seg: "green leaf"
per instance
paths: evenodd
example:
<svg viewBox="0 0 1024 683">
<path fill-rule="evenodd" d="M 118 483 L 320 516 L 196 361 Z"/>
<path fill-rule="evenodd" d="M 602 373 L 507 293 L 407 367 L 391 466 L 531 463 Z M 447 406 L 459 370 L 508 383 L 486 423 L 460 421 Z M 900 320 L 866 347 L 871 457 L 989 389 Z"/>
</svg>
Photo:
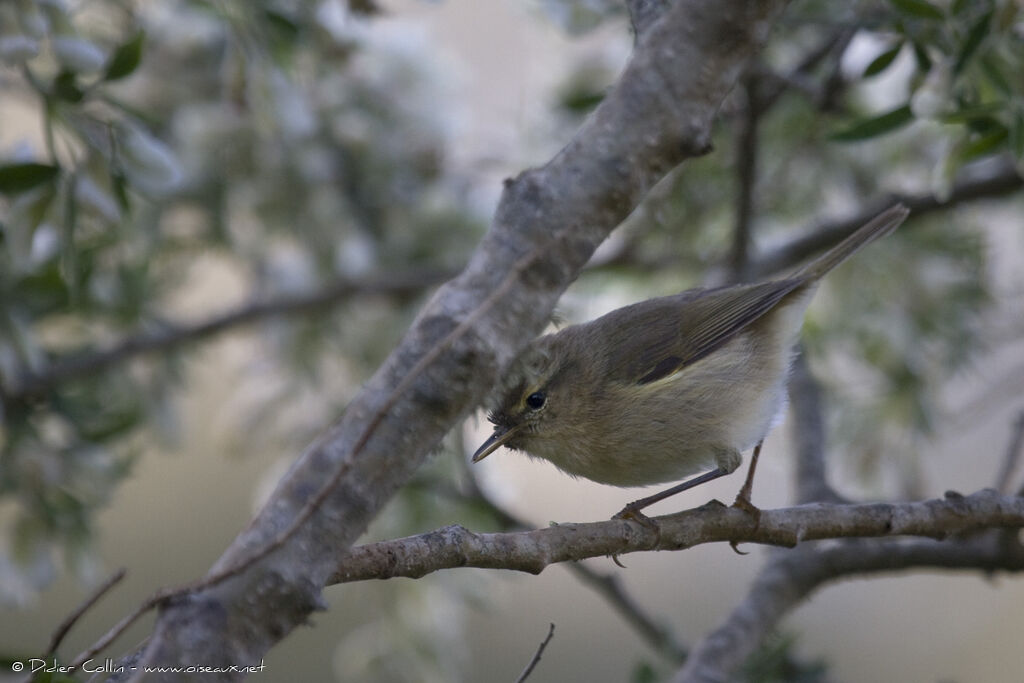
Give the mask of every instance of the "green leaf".
<svg viewBox="0 0 1024 683">
<path fill-rule="evenodd" d="M 140 30 L 132 39 L 118 47 L 109 60 L 104 73 L 103 80 L 110 81 L 121 79 L 133 73 L 141 62 L 145 33 Z"/>
<path fill-rule="evenodd" d="M 919 71 L 926 73 L 932 68 L 932 61 L 924 47 L 919 42 L 913 42 L 912 44 L 915 58 Z"/>
<path fill-rule="evenodd" d="M 996 60 L 989 58 L 989 54 L 978 59 L 981 69 L 990 82 L 1004 95 L 1014 96 L 1013 89 Z"/>
<path fill-rule="evenodd" d="M 72 103 L 79 103 L 84 97 L 84 91 L 77 85 L 77 76 L 74 72 L 67 70 L 62 70 L 55 78 L 53 82 L 52 89 L 54 97 Z"/>
<path fill-rule="evenodd" d="M 1000 126 L 989 133 L 983 136 L 969 142 L 959 149 L 957 156 L 960 163 L 965 163 L 989 154 L 1001 148 L 1004 141 L 1008 138 L 1009 132 L 1005 127 Z"/>
<path fill-rule="evenodd" d="M 567 93 L 562 96 L 560 103 L 561 107 L 567 111 L 574 114 L 586 114 L 595 108 L 604 98 L 604 92 L 594 91 L 576 90 Z"/>
<path fill-rule="evenodd" d="M 127 179 L 123 172 L 117 170 L 111 172 L 110 177 L 111 181 L 111 185 L 118 203 L 124 212 L 130 211 L 131 207 L 131 203 L 128 191 L 128 186 Z"/>
<path fill-rule="evenodd" d="M 944 14 L 941 9 L 926 0 L 890 0 L 890 3 L 898 10 L 909 15 L 924 19 L 936 20 L 940 20 L 944 18 Z"/>
<path fill-rule="evenodd" d="M 859 141 L 891 132 L 913 121 L 914 117 L 909 105 L 904 105 L 896 109 L 870 118 L 858 120 L 845 129 L 831 135 L 830 139 L 834 141 L 845 142 Z"/>
<path fill-rule="evenodd" d="M 959 52 L 953 71 L 954 76 L 959 74 L 974 54 L 989 31 L 989 24 L 994 12 L 994 9 L 984 14 L 971 28 L 964 43 Z"/>
<path fill-rule="evenodd" d="M 289 42 L 295 41 L 299 36 L 301 31 L 299 26 L 291 19 L 282 13 L 271 9 L 265 9 L 264 12 L 265 19 L 270 27 L 279 33 L 281 38 Z"/>
<path fill-rule="evenodd" d="M 59 173 L 58 166 L 36 163 L 20 163 L 0 166 L 0 193 L 11 195 L 26 191 L 42 184 L 53 181 Z"/>
<path fill-rule="evenodd" d="M 951 124 L 962 124 L 982 119 L 987 120 L 992 120 L 995 115 L 1006 110 L 1008 106 L 1005 101 L 997 101 L 963 108 L 955 112 L 943 116 L 939 119 L 942 123 Z"/>
<path fill-rule="evenodd" d="M 899 42 L 892 48 L 884 52 L 874 59 L 865 69 L 863 73 L 863 77 L 870 77 L 882 72 L 891 65 L 902 49 L 903 43 Z"/>
</svg>

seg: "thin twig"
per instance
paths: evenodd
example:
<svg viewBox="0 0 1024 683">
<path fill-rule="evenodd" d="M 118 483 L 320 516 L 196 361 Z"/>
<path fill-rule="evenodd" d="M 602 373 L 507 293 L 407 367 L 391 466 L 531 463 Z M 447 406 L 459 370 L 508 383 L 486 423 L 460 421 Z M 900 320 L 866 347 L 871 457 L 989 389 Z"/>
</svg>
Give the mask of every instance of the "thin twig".
<svg viewBox="0 0 1024 683">
<path fill-rule="evenodd" d="M 996 480 L 997 489 L 1002 493 L 1009 493 L 1012 488 L 1011 480 L 1019 463 L 1024 447 L 1024 411 L 1021 411 L 1013 423 L 1011 435 L 999 474 Z M 1023 487 L 1017 495 L 1024 495 Z"/>
<path fill-rule="evenodd" d="M 565 565 L 566 569 L 577 576 L 582 583 L 595 591 L 609 603 L 619 614 L 648 644 L 651 648 L 677 665 L 685 661 L 688 650 L 663 623 L 659 623 L 649 616 L 623 586 L 621 581 L 617 575 L 598 572 L 584 564 L 573 562 Z"/>
<path fill-rule="evenodd" d="M 516 680 L 516 683 L 521 683 L 527 679 L 541 659 L 542 655 L 548 644 L 552 640 L 555 627 L 554 623 L 550 623 L 548 633 L 538 647 L 533 657 L 521 674 Z"/>
<path fill-rule="evenodd" d="M 784 75 L 761 72 L 758 76 L 761 82 L 760 103 L 763 111 L 770 109 L 782 95 L 792 88 L 805 92 L 814 96 L 819 106 L 827 104 L 832 98 L 829 94 L 835 85 L 832 81 L 840 63 L 842 55 L 856 31 L 854 27 L 845 26 L 839 28 L 820 42 L 817 46 L 809 50 L 793 70 Z M 821 89 L 810 89 L 808 79 L 813 71 L 824 61 L 831 57 L 832 65 Z"/>
<path fill-rule="evenodd" d="M 165 600 L 174 595 L 174 591 L 158 591 L 137 606 L 134 610 L 119 621 L 92 645 L 77 656 L 70 666 L 71 670 L 77 670 L 87 661 L 93 658 L 100 652 L 106 648 L 142 616 L 159 605 Z"/>
<path fill-rule="evenodd" d="M 92 593 L 56 627 L 53 633 L 49 644 L 41 659 L 46 660 L 55 654 L 61 643 L 70 630 L 84 614 L 110 590 L 126 576 L 126 568 L 121 568 L 115 572 L 105 581 L 94 589 Z"/>
<path fill-rule="evenodd" d="M 916 220 L 926 213 L 947 209 L 966 201 L 1005 195 L 1020 190 L 1024 185 L 1024 180 L 1012 165 L 1006 164 L 997 171 L 983 177 L 964 180 L 955 185 L 948 198 L 940 199 L 931 193 L 915 194 L 893 194 L 865 207 L 860 213 L 843 219 L 824 223 L 750 264 L 748 276 L 753 279 L 782 271 L 837 243 L 885 208 L 895 203 L 905 203 Z"/>
<path fill-rule="evenodd" d="M 40 371 L 32 372 L 27 370 L 5 382 L 4 390 L 7 400 L 21 399 L 42 394 L 63 383 L 100 373 L 138 355 L 160 352 L 216 335 L 239 326 L 278 316 L 308 314 L 333 306 L 356 294 L 402 296 L 417 294 L 425 288 L 449 279 L 454 273 L 435 270 L 427 270 L 420 272 L 395 273 L 359 279 L 341 279 L 308 293 L 283 295 L 263 301 L 252 301 L 199 322 L 168 326 L 156 331 L 134 333 L 103 349 L 61 359 Z"/>
<path fill-rule="evenodd" d="M 983 176 L 962 180 L 955 184 L 950 196 L 941 202 L 932 193 L 908 194 L 891 193 L 866 206 L 860 213 L 843 218 L 823 221 L 805 229 L 803 235 L 769 251 L 749 264 L 747 275 L 751 281 L 779 273 L 805 261 L 811 256 L 833 246 L 880 212 L 897 202 L 905 204 L 917 218 L 926 213 L 952 209 L 965 202 L 1003 196 L 1020 190 L 1024 185 L 1024 180 L 1011 165 L 1007 164 Z M 644 257 L 634 240 L 624 240 L 619 248 L 612 253 L 606 253 L 591 265 L 595 268 L 620 268 L 624 266 L 650 271 L 669 269 L 678 270 L 681 262 L 677 255 L 664 253 Z"/>
</svg>

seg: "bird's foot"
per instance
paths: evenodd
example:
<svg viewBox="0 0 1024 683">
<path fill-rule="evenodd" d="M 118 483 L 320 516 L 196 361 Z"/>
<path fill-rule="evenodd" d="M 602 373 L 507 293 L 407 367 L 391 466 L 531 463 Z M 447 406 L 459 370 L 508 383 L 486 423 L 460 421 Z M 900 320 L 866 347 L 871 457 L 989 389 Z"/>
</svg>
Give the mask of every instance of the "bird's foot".
<svg viewBox="0 0 1024 683">
<path fill-rule="evenodd" d="M 752 503 L 748 496 L 743 495 L 743 491 L 737 496 L 732 506 L 745 512 L 749 515 L 753 517 L 754 525 L 755 532 L 760 525 L 761 510 Z M 738 542 L 734 541 L 730 541 L 730 545 L 734 552 L 741 555 L 750 554 L 738 549 Z"/>
</svg>

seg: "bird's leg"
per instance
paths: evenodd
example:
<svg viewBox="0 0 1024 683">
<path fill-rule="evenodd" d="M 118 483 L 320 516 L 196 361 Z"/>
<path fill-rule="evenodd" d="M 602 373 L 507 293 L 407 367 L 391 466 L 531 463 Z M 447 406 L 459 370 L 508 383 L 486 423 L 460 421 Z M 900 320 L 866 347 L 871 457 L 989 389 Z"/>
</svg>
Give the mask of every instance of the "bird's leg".
<svg viewBox="0 0 1024 683">
<path fill-rule="evenodd" d="M 619 512 L 613 516 L 613 519 L 627 519 L 636 521 L 649 527 L 657 525 L 640 511 L 644 508 L 661 501 L 681 492 L 731 473 L 734 470 L 718 467 L 716 469 L 655 494 L 629 503 Z"/>
<path fill-rule="evenodd" d="M 759 518 L 761 512 L 751 501 L 752 488 L 756 467 L 763 443 L 763 439 L 754 448 L 748 470 L 747 477 L 732 506 L 741 509 Z"/>
</svg>

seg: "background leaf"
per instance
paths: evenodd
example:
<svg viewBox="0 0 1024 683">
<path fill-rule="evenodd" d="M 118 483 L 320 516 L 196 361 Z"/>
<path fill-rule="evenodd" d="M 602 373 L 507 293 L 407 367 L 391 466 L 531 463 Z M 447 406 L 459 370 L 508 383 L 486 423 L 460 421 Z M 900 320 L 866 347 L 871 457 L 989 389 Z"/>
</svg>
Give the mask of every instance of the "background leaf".
<svg viewBox="0 0 1024 683">
<path fill-rule="evenodd" d="M 103 78 L 108 81 L 114 81 L 125 77 L 133 73 L 141 62 L 145 33 L 141 30 L 134 38 L 118 47 L 107 64 Z"/>
<path fill-rule="evenodd" d="M 888 133 L 908 124 L 915 119 L 909 105 L 905 105 L 891 111 L 872 117 L 860 120 L 855 122 L 845 129 L 831 135 L 831 140 L 845 142 L 859 141 Z"/>
<path fill-rule="evenodd" d="M 38 163 L 21 163 L 0 166 L 0 193 L 9 194 L 17 194 L 54 180 L 60 172 L 57 166 Z"/>
</svg>

